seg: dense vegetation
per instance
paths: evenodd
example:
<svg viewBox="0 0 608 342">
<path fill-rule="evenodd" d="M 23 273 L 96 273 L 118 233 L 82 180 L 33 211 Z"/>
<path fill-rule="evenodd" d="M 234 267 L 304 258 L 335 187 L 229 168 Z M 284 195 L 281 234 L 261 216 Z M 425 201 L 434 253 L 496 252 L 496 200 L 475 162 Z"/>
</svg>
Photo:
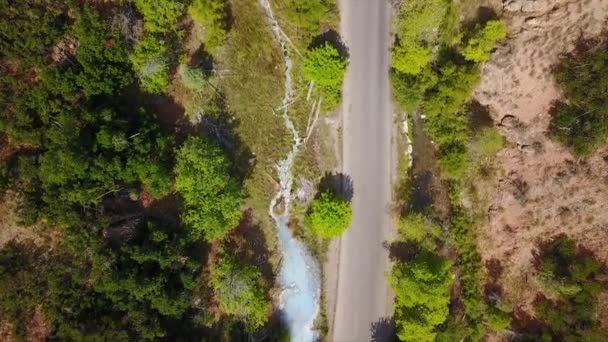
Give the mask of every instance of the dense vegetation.
<svg viewBox="0 0 608 342">
<path fill-rule="evenodd" d="M 460 207 L 461 185 L 478 172 L 479 165 L 484 165 L 502 146 L 503 138 L 492 128 L 477 129 L 469 120 L 467 103 L 480 78 L 479 63 L 488 60 L 496 43 L 506 36 L 506 27 L 496 19 L 458 28 L 459 10 L 453 2 L 441 0 L 416 0 L 402 3 L 397 23 L 397 43 L 393 51 L 391 78 L 396 101 L 402 109 L 410 115 L 425 115 L 424 128 L 437 150 L 439 171 L 448 184 L 452 203 L 449 215 L 441 217 L 430 208 L 405 207 L 399 220 L 400 237 L 394 244 L 395 248 L 408 250 L 398 260 L 392 275 L 394 285 L 405 275 L 400 269 L 423 255 L 431 255 L 449 265 L 448 259 L 452 259 L 454 266 L 434 271 L 433 276 L 443 279 L 446 272 L 457 275 L 454 281 L 456 290 L 449 291 L 452 281 L 442 283 L 441 291 L 429 293 L 431 303 L 443 303 L 437 306 L 435 320 L 417 321 L 422 327 L 413 328 L 411 322 L 396 317 L 397 328 L 401 329 L 400 339 L 407 340 L 415 333 L 424 332 L 426 337 L 420 336 L 412 339 L 445 341 L 464 340 L 480 341 L 489 328 L 500 331 L 510 324 L 510 306 L 500 301 L 487 301 L 482 290 L 484 275 L 476 243 L 476 214 Z M 412 196 L 406 183 L 405 202 Z M 452 305 L 448 309 L 451 294 Z M 399 300 L 395 311 L 399 312 Z M 443 229 L 436 223 L 441 221 Z"/>
<path fill-rule="evenodd" d="M 576 246 L 575 242 L 565 235 L 560 235 L 540 246 L 537 265 L 539 273 L 538 277 L 543 287 L 544 295 L 539 295 L 535 303 L 535 311 L 538 318 L 546 324 L 542 332 L 535 331 L 526 333 L 537 334 L 542 334 L 542 340 L 548 340 L 561 339 L 565 341 L 598 341 L 608 339 L 608 334 L 600 328 L 597 322 L 596 310 L 599 294 L 607 289 L 604 281 L 606 273 L 605 267 L 589 252 Z"/>
<path fill-rule="evenodd" d="M 0 316 L 13 325 L 14 335 L 24 339 L 35 311 L 40 313 L 50 329 L 48 338 L 55 340 L 149 340 L 205 337 L 221 317 L 233 317 L 251 331 L 265 324 L 271 311 L 267 284 L 261 280 L 257 267 L 233 258 L 209 259 L 211 270 L 206 270 L 208 243 L 222 239 L 239 223 L 244 195 L 240 185 L 245 175 L 239 168 L 238 154 L 227 150 L 217 135 L 182 130 L 179 136 L 159 120 L 156 104 L 164 100 L 176 70 L 188 90 L 207 85 L 207 75 L 199 68 L 179 61 L 184 49 L 180 44 L 185 31 L 179 24 L 188 12 L 189 1 L 134 1 L 134 5 L 120 2 L 94 8 L 84 2 L 39 0 L 26 2 L 2 1 L 0 44 L 0 142 L 15 154 L 0 164 L 0 189 L 9 190 L 18 203 L 17 212 L 21 226 L 45 224 L 59 230 L 61 238 L 53 248 L 28 242 L 11 242 L 0 250 Z M 227 30 L 224 1 L 217 1 L 212 14 L 200 14 L 199 19 Z M 208 29 L 206 43 L 210 47 L 223 43 L 223 35 Z M 234 289 L 226 285 L 235 277 L 244 285 Z M 219 307 L 215 315 L 209 314 L 216 295 Z M 198 14 L 196 6 L 206 7 L 207 2 L 196 1 L 191 11 Z M 143 18 L 143 26 L 138 28 L 137 17 Z M 202 281 L 211 272 L 209 284 Z"/>
<path fill-rule="evenodd" d="M 608 113 L 606 109 L 608 104 L 608 51 L 601 49 L 593 51 L 567 55 L 556 69 L 555 74 L 556 79 L 563 91 L 564 100 L 556 102 L 551 111 L 552 118 L 550 126 L 550 132 L 557 140 L 567 146 L 577 155 L 584 155 L 593 152 L 600 146 L 605 144 L 608 137 Z"/>
<path fill-rule="evenodd" d="M 340 236 L 349 226 L 352 218 L 352 210 L 349 202 L 341 196 L 330 191 L 325 191 L 312 201 L 309 218 L 309 224 L 312 230 L 319 236 L 326 239 L 329 239 Z"/>
</svg>

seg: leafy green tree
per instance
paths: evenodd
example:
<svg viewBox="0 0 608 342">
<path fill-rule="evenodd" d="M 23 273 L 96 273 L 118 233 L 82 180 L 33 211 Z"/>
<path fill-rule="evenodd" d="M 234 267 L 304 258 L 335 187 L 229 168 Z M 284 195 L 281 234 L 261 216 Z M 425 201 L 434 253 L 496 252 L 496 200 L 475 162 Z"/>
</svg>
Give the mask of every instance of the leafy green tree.
<svg viewBox="0 0 608 342">
<path fill-rule="evenodd" d="M 130 56 L 131 61 L 140 81 L 140 87 L 144 90 L 151 93 L 158 94 L 165 92 L 168 86 L 170 79 L 168 48 L 165 42 L 157 38 L 153 35 L 145 35 L 137 44 L 134 51 Z"/>
<path fill-rule="evenodd" d="M 431 44 L 435 42 L 438 36 L 438 29 L 445 17 L 447 7 L 444 0 L 413 0 L 402 3 L 397 27 L 398 33 L 402 46 L 408 46 L 412 43 Z"/>
<path fill-rule="evenodd" d="M 321 192 L 321 195 L 312 202 L 310 214 L 308 219 L 311 229 L 319 236 L 326 239 L 329 239 L 340 236 L 349 226 L 352 218 L 352 210 L 349 202 L 343 198 L 329 191 Z"/>
<path fill-rule="evenodd" d="M 230 315 L 243 322 L 246 326 L 247 330 L 252 331 L 266 323 L 272 305 L 269 299 L 265 297 L 266 290 L 265 285 L 259 281 L 262 277 L 260 271 L 253 266 L 240 264 L 231 256 L 224 254 L 220 258 L 211 273 L 211 284 L 219 301 L 221 310 L 226 314 Z"/>
<path fill-rule="evenodd" d="M 424 250 L 417 255 L 413 261 L 407 264 L 398 262 L 393 267 L 390 279 L 390 283 L 395 295 L 395 320 L 397 327 L 397 335 L 401 341 L 434 341 L 437 333 L 437 327 L 445 322 L 449 314 L 450 288 L 452 281 L 452 275 L 450 271 L 451 264 L 448 260 Z"/>
<path fill-rule="evenodd" d="M 507 35 L 507 30 L 505 25 L 499 20 L 490 20 L 482 27 L 477 27 L 476 31 L 467 42 L 466 45 L 462 51 L 462 53 L 466 60 L 478 63 L 488 61 L 492 50 L 498 41 L 506 37 Z"/>
<path fill-rule="evenodd" d="M 404 46 L 397 46 L 393 51 L 391 66 L 397 71 L 404 74 L 417 75 L 431 62 L 432 57 L 430 48 L 415 44 Z"/>
<path fill-rule="evenodd" d="M 323 105 L 325 109 L 330 110 L 334 108 L 339 103 L 341 96 L 341 89 L 343 80 L 346 72 L 347 60 L 341 56 L 338 50 L 327 42 L 323 45 L 308 51 L 305 57 L 302 69 L 305 78 L 309 81 L 314 81 L 316 89 L 318 89 L 318 94 L 323 97 Z"/>
<path fill-rule="evenodd" d="M 214 53 L 224 40 L 226 35 L 227 17 L 226 0 L 194 0 L 189 8 L 189 12 L 193 19 L 199 23 L 204 29 L 204 36 L 203 41 L 205 45 L 205 49 L 211 53 Z"/>
<path fill-rule="evenodd" d="M 423 246 L 430 250 L 434 249 L 436 242 L 435 240 L 441 237 L 441 227 L 427 219 L 422 213 L 413 213 L 400 219 L 399 224 L 399 234 L 407 241 L 414 242 Z"/>
<path fill-rule="evenodd" d="M 183 221 L 188 225 L 195 236 L 204 238 L 209 241 L 221 240 L 227 233 L 237 225 L 241 217 L 240 207 L 242 200 L 241 191 L 237 182 L 230 174 L 231 166 L 223 151 L 217 146 L 199 137 L 189 137 L 178 152 L 175 170 L 176 176 L 175 187 L 184 200 L 185 211 L 182 216 Z"/>
<path fill-rule="evenodd" d="M 162 33 L 177 29 L 176 28 L 177 20 L 185 13 L 186 7 L 185 1 L 175 0 L 165 0 L 161 1 L 153 0 L 134 0 L 137 10 L 144 16 L 144 26 L 145 30 L 151 33 Z"/>
</svg>

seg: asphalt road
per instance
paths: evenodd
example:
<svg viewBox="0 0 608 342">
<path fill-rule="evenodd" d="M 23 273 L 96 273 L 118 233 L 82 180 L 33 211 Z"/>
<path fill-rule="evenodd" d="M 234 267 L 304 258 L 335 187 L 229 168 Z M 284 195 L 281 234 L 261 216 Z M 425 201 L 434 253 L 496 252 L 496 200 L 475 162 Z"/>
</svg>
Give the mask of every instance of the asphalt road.
<svg viewBox="0 0 608 342">
<path fill-rule="evenodd" d="M 341 237 L 336 305 L 333 330 L 333 342 L 383 341 L 388 333 L 383 320 L 391 314 L 391 295 L 385 275 L 388 270 L 388 252 L 382 245 L 389 237 L 391 221 L 390 216 L 391 182 L 391 147 L 392 113 L 388 78 L 389 60 L 389 33 L 390 13 L 388 0 L 341 0 L 342 18 L 341 30 L 349 49 L 350 57 L 350 67 L 345 81 L 343 109 L 344 120 L 343 147 L 343 172 L 352 177 L 354 189 L 353 206 L 353 220 L 349 230 Z"/>
</svg>

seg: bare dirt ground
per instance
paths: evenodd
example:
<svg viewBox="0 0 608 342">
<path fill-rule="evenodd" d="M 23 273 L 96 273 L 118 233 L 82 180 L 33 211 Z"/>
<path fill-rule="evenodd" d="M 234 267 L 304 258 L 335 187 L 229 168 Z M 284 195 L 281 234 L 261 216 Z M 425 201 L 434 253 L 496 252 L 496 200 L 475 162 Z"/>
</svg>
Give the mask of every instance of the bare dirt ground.
<svg viewBox="0 0 608 342">
<path fill-rule="evenodd" d="M 518 308 L 533 315 L 532 302 L 537 291 L 532 263 L 532 254 L 538 242 L 564 232 L 592 251 L 604 262 L 608 262 L 608 251 L 605 247 L 608 235 L 608 149 L 603 149 L 584 159 L 577 159 L 570 152 L 548 138 L 547 131 L 550 118 L 548 113 L 551 103 L 561 96 L 552 75 L 552 68 L 559 60 L 561 54 L 571 51 L 578 40 L 597 36 L 605 29 L 608 16 L 608 0 L 505 0 L 499 10 L 509 29 L 509 37 L 494 53 L 491 60 L 482 67 L 482 81 L 474 96 L 482 104 L 488 106 L 493 119 L 510 144 L 497 157 L 498 171 L 492 186 L 480 189 L 482 198 L 488 198 L 488 223 L 480 230 L 479 249 L 484 260 L 498 259 L 504 268 L 502 280 L 507 298 Z"/>
</svg>

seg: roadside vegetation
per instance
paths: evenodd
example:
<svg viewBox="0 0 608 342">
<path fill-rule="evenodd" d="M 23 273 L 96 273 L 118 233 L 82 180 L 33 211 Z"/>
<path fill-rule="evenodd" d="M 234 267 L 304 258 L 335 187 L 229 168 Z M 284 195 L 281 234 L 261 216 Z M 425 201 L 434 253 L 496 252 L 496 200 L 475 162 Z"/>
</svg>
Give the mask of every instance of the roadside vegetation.
<svg viewBox="0 0 608 342">
<path fill-rule="evenodd" d="M 492 167 L 491 159 L 503 146 L 503 137 L 492 127 L 479 127 L 471 122 L 471 106 L 468 101 L 480 79 L 479 63 L 489 60 L 493 48 L 507 33 L 504 24 L 496 19 L 465 25 L 458 24 L 459 9 L 452 1 L 436 0 L 417 0 L 402 2 L 396 23 L 397 40 L 393 50 L 391 77 L 395 99 L 401 110 L 420 119 L 408 122 L 422 125 L 437 155 L 437 169 L 440 179 L 433 181 L 434 186 L 445 188 L 445 192 L 420 189 L 413 179 L 406 177 L 399 186 L 399 236 L 390 249 L 395 263 L 391 276 L 391 283 L 396 294 L 404 291 L 404 278 L 412 278 L 403 270 L 417 265 L 420 258 L 431 258 L 438 267 L 425 269 L 426 275 L 420 274 L 417 282 L 421 284 L 436 280 L 436 287 L 429 285 L 418 290 L 430 298 L 424 300 L 433 305 L 424 312 L 435 313 L 432 318 L 416 321 L 407 301 L 398 296 L 395 305 L 398 336 L 402 340 L 432 341 L 481 340 L 488 331 L 505 329 L 510 323 L 510 307 L 507 303 L 487 300 L 482 289 L 485 279 L 476 241 L 476 230 L 483 217 L 462 207 L 462 196 L 474 201 L 474 178 L 483 176 Z M 433 206 L 443 201 L 448 208 L 440 210 Z M 431 196 L 430 201 L 422 203 L 419 196 Z M 421 195 L 416 191 L 429 191 Z"/>
</svg>

